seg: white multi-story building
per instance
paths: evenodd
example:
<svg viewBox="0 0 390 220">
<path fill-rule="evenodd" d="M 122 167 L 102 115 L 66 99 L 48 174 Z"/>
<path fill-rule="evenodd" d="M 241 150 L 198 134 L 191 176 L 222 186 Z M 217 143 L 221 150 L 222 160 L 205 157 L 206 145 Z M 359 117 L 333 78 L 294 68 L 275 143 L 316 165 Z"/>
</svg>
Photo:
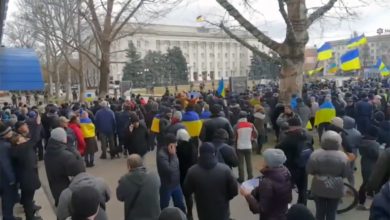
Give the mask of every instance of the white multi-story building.
<svg viewBox="0 0 390 220">
<path fill-rule="evenodd" d="M 202 27 L 179 26 L 171 25 L 148 25 L 138 29 L 134 35 L 123 38 L 113 43 L 111 49 L 112 53 L 111 60 L 113 63 L 111 66 L 111 80 L 122 80 L 122 70 L 126 61 L 126 51 L 129 41 L 132 41 L 140 54 L 143 58 L 148 51 L 158 51 L 165 53 L 168 48 L 176 47 L 180 47 L 187 61 L 188 69 L 188 77 L 190 81 L 216 80 L 222 78 L 227 78 L 231 76 L 247 76 L 249 72 L 252 54 L 252 52 L 228 36 L 221 30 Z M 236 34 L 261 50 L 268 53 L 268 50 L 252 36 L 245 32 L 234 32 Z"/>
<path fill-rule="evenodd" d="M 360 47 L 360 57 L 362 64 L 368 67 L 376 64 L 378 57 L 389 63 L 385 64 L 390 65 L 390 34 L 384 34 L 386 35 L 367 36 L 367 41 L 368 41 L 367 45 Z M 330 41 L 330 42 L 333 47 L 334 53 L 334 58 L 337 64 L 340 64 L 340 57 L 349 50 L 347 47 L 347 43 L 349 39 L 342 39 L 344 40 Z"/>
</svg>

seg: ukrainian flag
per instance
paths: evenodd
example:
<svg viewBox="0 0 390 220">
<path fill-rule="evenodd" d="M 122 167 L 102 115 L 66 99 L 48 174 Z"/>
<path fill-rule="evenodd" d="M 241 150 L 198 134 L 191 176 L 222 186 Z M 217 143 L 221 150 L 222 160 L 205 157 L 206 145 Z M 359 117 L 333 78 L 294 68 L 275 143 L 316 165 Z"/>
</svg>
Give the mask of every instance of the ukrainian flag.
<svg viewBox="0 0 390 220">
<path fill-rule="evenodd" d="M 378 59 L 377 64 L 378 65 L 376 65 L 379 70 L 383 70 L 383 69 L 387 68 L 383 61 L 380 59 Z"/>
<path fill-rule="evenodd" d="M 159 125 L 160 123 L 160 115 L 158 114 L 153 118 L 151 127 L 151 131 L 155 133 L 159 133 L 160 131 Z"/>
<path fill-rule="evenodd" d="M 336 118 L 336 113 L 335 109 L 333 105 L 330 101 L 325 101 L 320 107 L 315 116 L 315 121 L 314 125 L 317 126 L 322 123 L 331 122 L 331 121 L 335 116 Z"/>
<path fill-rule="evenodd" d="M 381 70 L 381 75 L 382 77 L 386 77 L 390 76 L 390 72 L 388 68 L 386 66 L 385 68 Z"/>
<path fill-rule="evenodd" d="M 95 130 L 95 126 L 92 122 L 90 118 L 82 118 L 84 119 L 80 119 L 80 127 L 84 138 L 91 138 L 96 136 Z"/>
<path fill-rule="evenodd" d="M 340 59 L 341 61 L 341 69 L 344 71 L 348 71 L 357 70 L 361 68 L 361 66 L 359 56 L 359 51 L 358 49 L 354 49 L 354 50 L 349 51 L 343 55 L 342 55 Z"/>
<path fill-rule="evenodd" d="M 347 44 L 347 48 L 350 49 L 358 47 L 362 45 L 367 44 L 367 39 L 364 34 L 363 35 L 350 39 Z"/>
<path fill-rule="evenodd" d="M 201 132 L 202 126 L 203 124 L 199 117 L 199 115 L 194 111 L 188 111 L 184 113 L 182 117 L 182 122 L 181 122 L 186 128 L 191 137 L 199 137 Z"/>
<path fill-rule="evenodd" d="M 330 43 L 326 42 L 326 43 L 322 45 L 319 49 L 317 49 L 318 56 L 318 60 L 321 61 L 327 60 L 333 57 L 333 51 L 332 47 Z"/>
<path fill-rule="evenodd" d="M 222 78 L 219 82 L 218 89 L 217 87 L 217 92 L 220 96 L 225 97 L 225 92 L 224 81 Z"/>
<path fill-rule="evenodd" d="M 338 67 L 336 63 L 333 63 L 328 66 L 328 71 L 326 71 L 330 74 L 334 74 L 337 73 L 338 69 Z"/>
<path fill-rule="evenodd" d="M 323 71 L 324 69 L 324 67 L 321 67 L 317 68 L 313 70 L 308 71 L 307 75 L 308 74 L 310 76 L 311 76 L 318 73 Z"/>
<path fill-rule="evenodd" d="M 204 22 L 205 20 L 203 16 L 199 16 L 196 18 L 196 22 Z"/>
</svg>

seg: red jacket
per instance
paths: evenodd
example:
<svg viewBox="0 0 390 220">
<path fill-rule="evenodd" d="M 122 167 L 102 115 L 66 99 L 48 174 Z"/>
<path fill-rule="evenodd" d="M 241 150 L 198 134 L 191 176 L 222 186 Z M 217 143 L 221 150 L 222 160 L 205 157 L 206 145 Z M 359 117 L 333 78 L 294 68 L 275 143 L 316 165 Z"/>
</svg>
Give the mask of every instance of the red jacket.
<svg viewBox="0 0 390 220">
<path fill-rule="evenodd" d="M 81 130 L 79 125 L 74 123 L 69 123 L 68 127 L 71 129 L 72 129 L 76 136 L 77 142 L 77 146 L 78 150 L 82 156 L 84 155 L 86 147 L 86 144 Z"/>
</svg>

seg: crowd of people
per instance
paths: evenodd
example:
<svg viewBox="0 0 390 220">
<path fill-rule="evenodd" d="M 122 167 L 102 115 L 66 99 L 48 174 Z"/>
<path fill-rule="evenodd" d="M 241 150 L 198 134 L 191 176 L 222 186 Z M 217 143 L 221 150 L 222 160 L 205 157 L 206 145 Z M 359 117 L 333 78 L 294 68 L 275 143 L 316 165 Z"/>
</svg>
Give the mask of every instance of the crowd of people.
<svg viewBox="0 0 390 220">
<path fill-rule="evenodd" d="M 315 219 L 320 220 L 334 220 L 340 200 L 344 195 L 344 178 L 359 191 L 359 201 L 358 210 L 370 210 L 370 219 L 390 219 L 390 90 L 378 80 L 365 81 L 347 81 L 343 87 L 337 87 L 334 82 L 320 82 L 305 84 L 301 95 L 294 94 L 289 101 L 279 99 L 277 86 L 268 85 L 258 86 L 241 94 L 227 94 L 226 99 L 212 92 L 184 92 L 172 95 L 168 91 L 160 98 L 133 96 L 130 100 L 110 98 L 96 100 L 93 104 L 83 103 L 44 104 L 38 100 L 34 106 L 20 102 L 3 104 L 0 114 L 0 188 L 3 220 L 21 219 L 14 216 L 13 208 L 16 203 L 21 203 L 27 220 L 41 219 L 36 213 L 41 208 L 34 200 L 35 191 L 41 187 L 37 161 L 43 160 L 58 220 L 107 220 L 106 204 L 111 198 L 110 190 L 104 179 L 89 174 L 86 168 L 95 167 L 95 155 L 98 151 L 102 160 L 126 157 L 128 173 L 121 177 L 115 192 L 118 200 L 124 203 L 124 216 L 125 220 L 160 219 L 193 219 L 194 203 L 200 220 L 231 220 L 230 201 L 240 194 L 244 197 L 251 212 L 258 214 L 261 220 Z M 145 154 L 155 152 L 157 173 L 148 170 L 144 164 Z M 309 195 L 313 197 L 316 205 L 315 216 L 306 207 Z M 259 173 L 253 171 L 252 157 L 256 153 L 263 158 L 257 166 Z M 255 177 L 256 184 L 253 189 L 239 185 Z M 355 175 L 361 175 L 363 180 L 362 186 L 355 186 Z M 293 188 L 298 192 L 297 204 L 290 206 L 293 201 Z M 372 206 L 368 208 L 367 197 L 373 197 Z M 308 183 L 308 175 L 313 175 L 312 184 Z M 319 147 L 314 145 L 318 133 Z M 237 166 L 238 177 L 232 173 Z M 360 161 L 361 166 L 356 166 L 356 161 Z M 171 199 L 174 207 L 169 207 Z"/>
</svg>

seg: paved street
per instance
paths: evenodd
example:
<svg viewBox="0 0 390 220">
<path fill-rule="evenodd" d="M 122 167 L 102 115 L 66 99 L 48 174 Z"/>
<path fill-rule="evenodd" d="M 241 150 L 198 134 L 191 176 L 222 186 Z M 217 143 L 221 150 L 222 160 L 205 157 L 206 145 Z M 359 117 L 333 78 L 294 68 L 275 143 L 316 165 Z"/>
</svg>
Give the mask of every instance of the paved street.
<svg viewBox="0 0 390 220">
<path fill-rule="evenodd" d="M 107 207 L 109 219 L 116 220 L 123 219 L 124 213 L 123 204 L 116 199 L 115 191 L 117 186 L 117 182 L 122 175 L 127 172 L 126 167 L 126 160 L 123 158 L 120 159 L 110 160 L 97 160 L 95 168 L 89 168 L 88 171 L 96 176 L 103 177 L 110 187 L 112 194 L 111 200 L 108 202 Z M 243 197 L 237 196 L 231 203 L 231 208 L 232 218 L 239 220 L 255 220 L 259 219 L 257 215 L 253 215 L 250 211 Z M 348 220 L 367 220 L 369 213 L 366 211 L 359 211 L 353 210 L 345 214 L 339 215 L 339 219 Z M 149 170 L 156 171 L 155 152 L 150 152 L 145 159 L 145 165 Z M 253 156 L 253 168 L 261 160 L 261 156 Z M 41 171 L 41 177 L 43 184 L 47 186 L 47 181 L 45 175 Z M 313 201 L 309 201 L 308 207 L 314 212 L 315 210 Z M 41 211 L 41 215 L 45 218 L 46 213 L 52 210 Z M 361 178 L 357 177 L 357 186 L 359 186 L 361 182 Z M 98 158 L 99 153 L 95 154 Z M 196 213 L 195 207 L 193 212 Z M 43 168 L 43 164 L 41 164 L 41 168 Z"/>
</svg>

